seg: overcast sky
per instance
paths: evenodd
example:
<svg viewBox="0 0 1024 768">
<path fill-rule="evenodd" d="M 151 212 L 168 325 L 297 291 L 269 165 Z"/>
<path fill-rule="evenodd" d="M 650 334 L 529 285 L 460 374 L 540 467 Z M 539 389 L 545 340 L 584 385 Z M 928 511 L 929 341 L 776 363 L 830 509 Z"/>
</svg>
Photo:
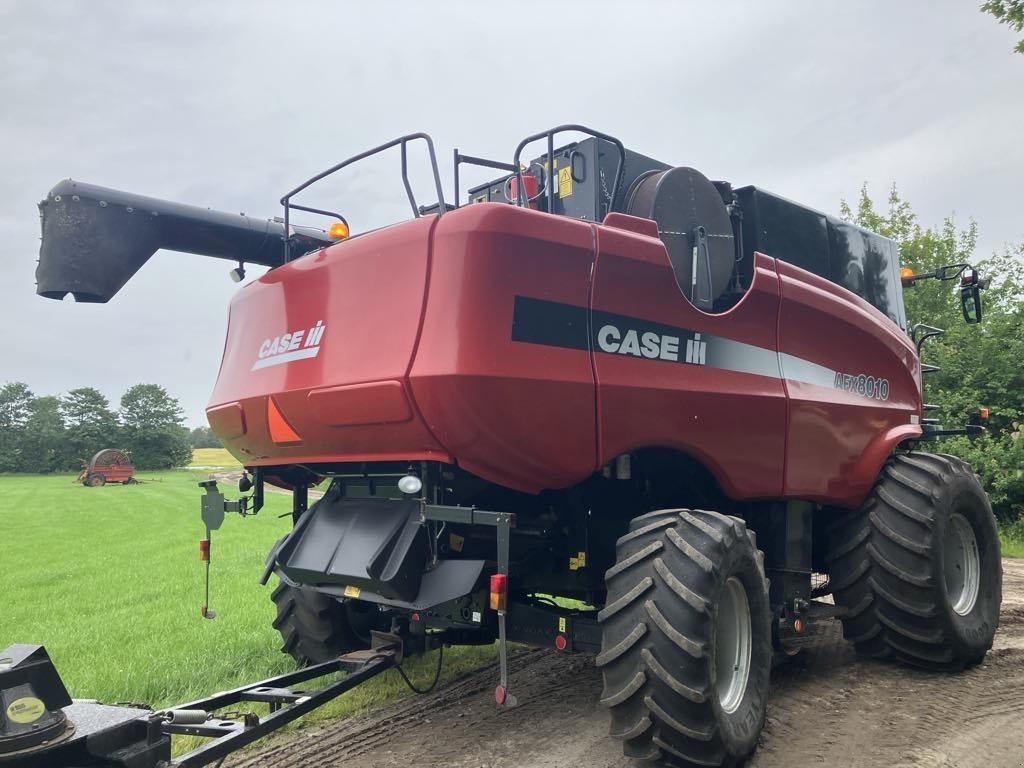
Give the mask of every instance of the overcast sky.
<svg viewBox="0 0 1024 768">
<path fill-rule="evenodd" d="M 565 121 L 582 123 L 616 135 L 635 151 L 741 185 L 753 183 L 832 214 L 865 183 L 880 202 L 894 181 L 929 226 L 955 212 L 958 223 L 979 222 L 980 256 L 1024 240 L 1024 56 L 1011 52 L 1017 36 L 977 10 L 978 2 L 601 2 L 217 2 L 0 2 L 0 326 L 5 329 L 0 381 L 24 381 L 38 394 L 59 394 L 77 386 L 96 386 L 116 404 L 126 387 L 138 382 L 158 382 L 180 399 L 190 425 L 205 424 L 203 413 L 218 367 L 233 284 L 224 261 L 160 251 L 106 306 L 53 302 L 33 294 L 39 230 L 35 204 L 62 177 L 255 216 L 278 216 L 281 194 L 324 167 L 401 134 L 423 130 L 433 135 L 449 190 L 451 148 L 508 161 L 519 138 Z M 361 174 L 345 199 L 320 201 L 370 220 L 403 194 L 393 171 Z"/>
</svg>

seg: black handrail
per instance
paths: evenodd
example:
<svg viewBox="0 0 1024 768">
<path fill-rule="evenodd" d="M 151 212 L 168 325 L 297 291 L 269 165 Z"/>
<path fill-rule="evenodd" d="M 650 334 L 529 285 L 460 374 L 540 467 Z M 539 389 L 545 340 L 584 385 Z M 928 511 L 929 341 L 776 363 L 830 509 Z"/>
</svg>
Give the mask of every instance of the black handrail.
<svg viewBox="0 0 1024 768">
<path fill-rule="evenodd" d="M 523 172 L 520 160 L 522 151 L 527 145 L 547 137 L 547 154 L 549 166 L 549 176 L 547 184 L 548 211 L 553 212 L 554 192 L 556 178 L 553 178 L 554 153 L 554 135 L 561 132 L 574 131 L 607 141 L 615 145 L 619 153 L 619 159 L 608 205 L 609 212 L 614 203 L 622 178 L 625 161 L 625 148 L 621 141 L 614 137 L 578 124 L 564 124 L 525 138 L 520 142 L 515 151 L 513 162 L 517 179 L 516 205 L 525 206 L 528 202 L 524 195 L 524 187 Z"/>
<path fill-rule="evenodd" d="M 446 209 L 434 147 L 432 140 L 426 133 L 419 132 L 403 136 L 351 157 L 317 174 L 284 195 L 280 201 L 284 209 L 285 253 L 285 261 L 290 260 L 290 208 L 328 215 L 336 215 L 328 212 L 291 203 L 291 198 L 311 185 L 344 168 L 368 157 L 396 146 L 401 146 L 401 167 L 403 183 L 415 218 L 421 216 L 408 176 L 407 145 L 410 141 L 421 139 L 426 142 L 432 169 L 438 201 L 439 214 L 443 213 Z"/>
</svg>

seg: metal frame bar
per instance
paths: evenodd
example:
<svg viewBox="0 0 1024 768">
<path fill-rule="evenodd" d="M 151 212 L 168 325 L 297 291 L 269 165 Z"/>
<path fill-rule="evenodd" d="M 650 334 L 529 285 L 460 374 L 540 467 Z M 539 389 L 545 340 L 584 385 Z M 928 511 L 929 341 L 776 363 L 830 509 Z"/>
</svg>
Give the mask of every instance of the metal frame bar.
<svg viewBox="0 0 1024 768">
<path fill-rule="evenodd" d="M 498 572 L 508 575 L 511 529 L 515 527 L 516 517 L 515 513 L 493 512 L 480 510 L 470 507 L 456 507 L 424 504 L 422 514 L 423 519 L 441 522 L 449 522 L 458 524 L 491 526 L 496 528 Z"/>
<path fill-rule="evenodd" d="M 352 653 L 334 660 L 282 675 L 176 707 L 175 710 L 202 710 L 208 712 L 245 702 L 265 702 L 270 704 L 270 715 L 247 727 L 245 722 L 216 720 L 198 724 L 177 724 L 166 721 L 164 713 L 156 713 L 149 718 L 149 725 L 166 735 L 192 735 L 215 739 L 171 761 L 170 765 L 182 768 L 198 768 L 214 762 L 313 710 L 395 665 L 394 651 L 385 650 Z M 349 672 L 344 678 L 307 695 L 294 693 L 287 687 L 337 672 Z"/>
<path fill-rule="evenodd" d="M 313 184 L 346 167 L 373 155 L 397 146 L 401 147 L 401 169 L 403 182 L 414 216 L 418 218 L 420 214 L 408 176 L 407 145 L 410 141 L 423 140 L 427 145 L 439 207 L 439 214 L 443 214 L 446 209 L 434 147 L 432 140 L 426 133 L 419 132 L 403 136 L 351 157 L 327 169 L 312 177 L 287 193 L 280 199 L 284 212 L 285 262 L 290 261 L 290 212 L 292 208 L 330 215 L 335 215 L 329 213 L 291 203 L 291 198 Z"/>
<path fill-rule="evenodd" d="M 490 160 L 483 158 L 460 154 L 457 148 L 454 151 L 454 207 L 457 209 L 460 205 L 460 164 L 464 163 L 506 171 L 512 173 L 516 173 L 517 167 L 511 164 Z"/>
</svg>

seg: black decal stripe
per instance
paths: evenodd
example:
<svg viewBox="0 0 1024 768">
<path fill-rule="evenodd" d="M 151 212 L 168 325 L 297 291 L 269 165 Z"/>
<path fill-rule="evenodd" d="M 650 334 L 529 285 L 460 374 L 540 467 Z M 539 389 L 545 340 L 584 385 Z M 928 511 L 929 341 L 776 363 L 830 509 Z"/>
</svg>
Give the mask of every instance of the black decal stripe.
<svg viewBox="0 0 1024 768">
<path fill-rule="evenodd" d="M 587 316 L 587 308 L 568 304 L 521 296 L 515 296 L 511 339 L 515 341 L 582 350 L 589 350 Z"/>
</svg>

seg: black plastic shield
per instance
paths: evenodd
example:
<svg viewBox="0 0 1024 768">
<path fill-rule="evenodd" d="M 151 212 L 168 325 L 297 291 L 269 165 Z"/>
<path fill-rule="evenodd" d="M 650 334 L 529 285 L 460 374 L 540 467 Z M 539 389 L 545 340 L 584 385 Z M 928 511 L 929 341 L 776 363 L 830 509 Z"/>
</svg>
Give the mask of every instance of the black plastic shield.
<svg viewBox="0 0 1024 768">
<path fill-rule="evenodd" d="M 429 552 L 426 529 L 422 526 L 419 501 L 409 500 L 365 499 L 344 499 L 330 492 L 304 514 L 296 527 L 276 551 L 277 568 L 291 581 L 307 585 L 340 585 L 371 592 L 391 600 L 412 601 L 417 597 Z"/>
</svg>

